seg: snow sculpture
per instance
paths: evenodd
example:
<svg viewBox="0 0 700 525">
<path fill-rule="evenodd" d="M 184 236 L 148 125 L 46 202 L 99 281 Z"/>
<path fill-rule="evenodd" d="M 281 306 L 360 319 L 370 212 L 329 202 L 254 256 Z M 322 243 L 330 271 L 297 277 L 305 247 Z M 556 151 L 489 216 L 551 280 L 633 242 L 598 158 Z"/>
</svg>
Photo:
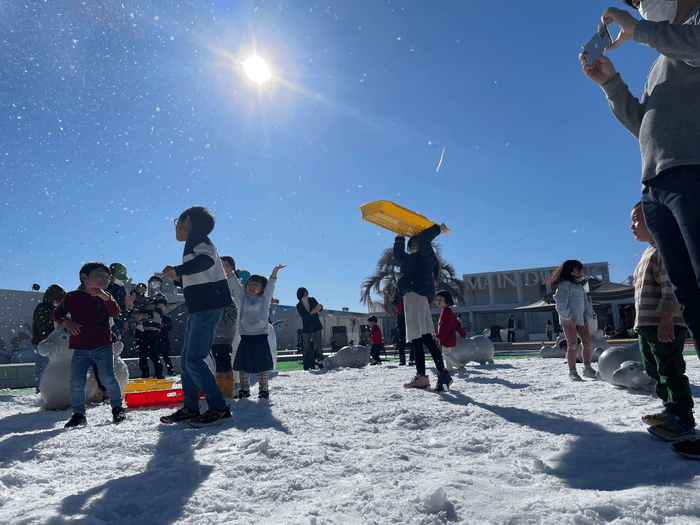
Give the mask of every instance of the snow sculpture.
<svg viewBox="0 0 700 525">
<path fill-rule="evenodd" d="M 42 398 L 45 403 L 44 409 L 61 410 L 68 408 L 71 404 L 70 393 L 70 367 L 73 350 L 69 348 L 69 336 L 63 326 L 52 332 L 45 341 L 39 343 L 37 352 L 41 355 L 49 358 L 49 362 L 42 374 L 39 387 Z M 123 349 L 123 343 L 117 342 L 113 344 L 114 354 L 114 366 L 115 374 L 121 390 L 123 391 L 128 381 L 128 368 L 124 361 L 119 357 Z M 91 369 L 87 374 L 86 397 L 86 403 L 102 403 L 102 394 Z"/>
<path fill-rule="evenodd" d="M 643 367 L 641 354 L 638 343 L 635 342 L 625 347 L 613 347 L 603 351 L 596 350 L 595 352 L 598 356 L 598 368 L 597 377 L 617 387 L 637 389 L 642 389 L 650 391 L 655 383 L 655 381 L 647 375 Z"/>
<path fill-rule="evenodd" d="M 346 346 L 342 348 L 334 355 L 324 359 L 323 364 L 324 369 L 329 369 L 339 367 L 348 367 L 357 368 L 369 365 L 370 361 L 370 357 L 369 348 L 365 346 L 353 345 L 355 346 Z"/>
<path fill-rule="evenodd" d="M 542 358 L 566 358 L 566 353 L 561 349 L 559 345 L 542 345 L 540 350 L 540 354 Z"/>
<path fill-rule="evenodd" d="M 477 335 L 470 338 L 463 339 L 459 337 L 457 339 L 457 344 L 452 350 L 452 355 L 460 364 L 464 365 L 471 361 L 479 362 L 480 364 L 493 363 L 493 358 L 495 350 L 493 343 L 489 338 L 482 335 Z"/>
</svg>

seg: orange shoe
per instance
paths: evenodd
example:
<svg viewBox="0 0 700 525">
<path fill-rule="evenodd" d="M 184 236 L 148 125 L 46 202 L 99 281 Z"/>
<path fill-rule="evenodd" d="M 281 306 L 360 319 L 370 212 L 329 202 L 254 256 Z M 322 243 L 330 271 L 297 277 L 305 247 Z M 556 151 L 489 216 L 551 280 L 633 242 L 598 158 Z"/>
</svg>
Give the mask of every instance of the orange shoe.
<svg viewBox="0 0 700 525">
<path fill-rule="evenodd" d="M 403 388 L 408 389 L 412 388 L 423 389 L 429 389 L 430 385 L 429 378 L 425 375 L 416 374 L 412 381 L 408 383 L 403 385 Z"/>
</svg>

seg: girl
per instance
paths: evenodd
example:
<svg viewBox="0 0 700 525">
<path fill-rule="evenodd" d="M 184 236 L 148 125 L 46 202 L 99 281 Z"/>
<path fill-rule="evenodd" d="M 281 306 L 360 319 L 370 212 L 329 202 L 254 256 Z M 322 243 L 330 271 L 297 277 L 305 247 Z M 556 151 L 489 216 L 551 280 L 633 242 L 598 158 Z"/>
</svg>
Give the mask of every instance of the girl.
<svg viewBox="0 0 700 525">
<path fill-rule="evenodd" d="M 574 381 L 583 381 L 576 370 L 576 361 L 579 336 L 583 346 L 582 354 L 584 365 L 583 375 L 587 378 L 596 378 L 596 372 L 591 366 L 592 345 L 589 330 L 589 322 L 594 316 L 585 291 L 581 283 L 583 276 L 583 264 L 577 260 L 567 260 L 554 271 L 545 282 L 555 290 L 554 296 L 560 324 L 563 328 L 567 343 L 567 358 L 569 369 L 569 378 Z"/>
<path fill-rule="evenodd" d="M 233 399 L 241 399 L 250 397 L 250 373 L 258 374 L 259 386 L 259 399 L 269 399 L 268 378 L 268 371 L 273 369 L 273 360 L 268 340 L 269 308 L 273 293 L 278 270 L 284 268 L 284 265 L 279 265 L 274 268 L 269 281 L 261 275 L 252 275 L 247 279 L 245 289 L 238 279 L 234 278 L 229 281 L 238 310 L 238 328 L 241 340 L 238 347 L 232 370 L 240 372 L 240 390 Z"/>
<path fill-rule="evenodd" d="M 553 326 L 551 320 L 546 320 L 545 332 L 550 342 L 551 340 L 552 342 L 553 330 Z"/>
<path fill-rule="evenodd" d="M 433 271 L 439 264 L 431 244 L 433 239 L 443 231 L 447 230 L 445 224 L 436 224 L 409 239 L 407 253 L 405 250 L 405 237 L 396 236 L 393 249 L 394 256 L 401 268 L 401 275 L 398 282 L 398 287 L 403 297 L 395 297 L 403 304 L 406 326 L 407 340 L 412 342 L 416 367 L 416 375 L 411 382 L 404 384 L 404 388 L 428 389 L 431 385 L 426 374 L 423 344 L 428 347 L 438 372 L 438 383 L 435 390 L 439 392 L 449 389 L 452 379 L 450 375 L 445 369 L 441 353 L 433 338 L 434 327 L 429 305 L 434 300 L 435 290 Z"/>
<path fill-rule="evenodd" d="M 463 327 L 452 311 L 451 307 L 454 303 L 452 295 L 447 291 L 439 291 L 436 295 L 435 304 L 442 309 L 439 319 L 438 330 L 436 337 L 442 348 L 442 354 L 450 374 L 453 375 L 453 368 L 457 368 L 460 374 L 465 372 L 465 367 L 456 360 L 451 354 L 452 349 L 456 346 L 456 333 L 458 333 L 462 339 L 466 338 L 466 333 Z"/>
</svg>

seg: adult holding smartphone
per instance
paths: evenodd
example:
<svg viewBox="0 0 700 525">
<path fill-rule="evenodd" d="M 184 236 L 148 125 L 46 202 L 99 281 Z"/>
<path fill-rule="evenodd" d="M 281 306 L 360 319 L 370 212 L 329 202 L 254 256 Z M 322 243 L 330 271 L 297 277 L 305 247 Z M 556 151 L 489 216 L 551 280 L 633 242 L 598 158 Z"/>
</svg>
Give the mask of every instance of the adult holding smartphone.
<svg viewBox="0 0 700 525">
<path fill-rule="evenodd" d="M 583 53 L 579 57 L 586 75 L 602 87 L 614 115 L 639 141 L 642 158 L 642 204 L 645 221 L 654 238 L 676 296 L 684 311 L 684 318 L 690 330 L 696 350 L 700 356 L 700 251 L 700 185 L 700 39 L 700 0 L 623 0 L 627 5 L 638 10 L 644 20 L 638 20 L 627 11 L 610 7 L 603 13 L 601 25 L 617 24 L 621 29 L 617 38 L 606 50 L 612 50 L 629 41 L 650 46 L 661 54 L 652 66 L 641 101 L 633 96 L 608 57 L 602 56 L 590 65 Z M 672 444 L 674 450 L 700 459 L 700 440 Z"/>
</svg>

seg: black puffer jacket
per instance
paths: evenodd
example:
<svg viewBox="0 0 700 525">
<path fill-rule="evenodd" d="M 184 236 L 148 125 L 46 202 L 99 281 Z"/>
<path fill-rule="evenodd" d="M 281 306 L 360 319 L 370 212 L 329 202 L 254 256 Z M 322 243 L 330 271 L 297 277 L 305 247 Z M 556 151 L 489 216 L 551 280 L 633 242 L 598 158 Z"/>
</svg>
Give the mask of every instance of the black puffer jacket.
<svg viewBox="0 0 700 525">
<path fill-rule="evenodd" d="M 395 258 L 401 267 L 401 275 L 398 282 L 397 290 L 400 290 L 401 297 L 408 292 L 413 292 L 419 295 L 427 297 L 430 303 L 435 299 L 435 291 L 432 270 L 439 264 L 431 243 L 440 233 L 440 225 L 435 224 L 418 235 L 419 251 L 410 255 L 405 252 L 405 238 L 401 236 L 396 237 L 393 249 Z"/>
</svg>

